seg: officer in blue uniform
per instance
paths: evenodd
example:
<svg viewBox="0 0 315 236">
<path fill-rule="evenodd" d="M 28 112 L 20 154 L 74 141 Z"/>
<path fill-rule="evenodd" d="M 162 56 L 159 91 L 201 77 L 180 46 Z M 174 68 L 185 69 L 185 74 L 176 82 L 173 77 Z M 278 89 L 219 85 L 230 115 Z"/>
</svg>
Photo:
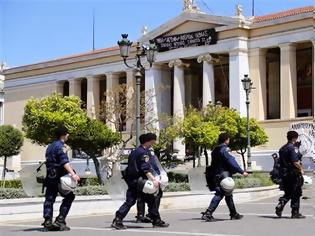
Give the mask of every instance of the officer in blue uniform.
<svg viewBox="0 0 315 236">
<path fill-rule="evenodd" d="M 144 195 L 143 193 L 139 195 L 137 201 L 137 214 L 136 218 L 138 223 L 151 223 L 152 221 L 150 215 L 145 215 L 145 203 L 144 198 L 145 200 L 145 193 Z M 151 149 L 149 157 L 149 162 L 152 168 L 154 177 L 155 176 L 160 176 L 161 174 L 158 164 L 159 161 L 153 151 Z M 159 209 L 160 205 L 161 199 L 163 196 L 163 192 L 161 188 L 160 188 L 157 194 L 155 195 L 156 205 Z"/>
<path fill-rule="evenodd" d="M 226 195 L 220 186 L 220 182 L 224 177 L 231 176 L 236 173 L 239 173 L 246 177 L 249 174 L 240 168 L 234 157 L 230 155 L 228 146 L 230 141 L 230 136 L 226 133 L 221 133 L 218 140 L 219 145 L 213 150 L 211 154 L 212 158 L 211 167 L 214 173 L 214 177 L 216 178 L 215 185 L 215 195 L 212 200 L 207 210 L 202 213 L 202 219 L 206 221 L 213 221 L 214 219 L 213 214 L 222 199 L 225 197 L 225 200 L 230 212 L 230 220 L 238 220 L 244 217 L 237 212 L 234 203 L 232 194 Z"/>
<path fill-rule="evenodd" d="M 67 141 L 69 136 L 68 131 L 65 127 L 60 127 L 62 128 L 57 128 L 55 132 L 56 136 L 56 140 L 47 147 L 46 154 L 46 163 L 47 174 L 44 182 L 44 186 L 46 187 L 44 207 L 43 216 L 45 220 L 43 224 L 42 224 L 46 230 L 53 231 L 61 231 L 70 230 L 70 228 L 66 226 L 65 220 L 75 196 L 73 192 L 71 192 L 66 195 L 61 194 L 58 186 L 60 182 L 60 177 L 68 173 L 71 175 L 74 180 L 79 181 L 80 179 L 78 175 L 74 171 L 71 167 L 69 163 L 69 159 L 66 152 L 65 142 Z M 56 219 L 54 223 L 52 223 L 53 217 L 53 206 L 56 198 L 59 192 L 64 198 L 60 207 L 59 214 Z"/>
<path fill-rule="evenodd" d="M 281 188 L 284 192 L 284 196 L 280 197 L 278 205 L 276 207 L 276 214 L 279 218 L 282 217 L 282 212 L 287 202 L 291 200 L 291 205 L 292 213 L 291 217 L 297 219 L 306 218 L 299 212 L 300 206 L 300 197 L 302 196 L 303 176 L 303 169 L 300 160 L 298 148 L 296 148 L 297 141 L 299 134 L 295 131 L 289 131 L 287 134 L 287 138 L 288 142 L 279 150 L 280 173 L 281 183 Z"/>
<path fill-rule="evenodd" d="M 122 222 L 128 213 L 130 209 L 136 202 L 140 193 L 138 189 L 138 182 L 139 178 L 148 179 L 152 181 L 157 188 L 159 187 L 159 183 L 154 177 L 152 168 L 149 162 L 150 149 L 156 140 L 156 135 L 152 134 L 142 134 L 139 138 L 141 145 L 130 153 L 128 160 L 128 164 L 127 171 L 125 179 L 128 186 L 128 189 L 126 195 L 126 200 L 123 205 L 119 208 L 113 221 L 111 226 L 116 229 L 126 229 Z M 153 194 L 145 194 L 145 198 L 144 200 L 148 205 L 149 213 L 152 218 L 153 227 L 168 227 L 168 224 L 161 220 L 157 205 Z"/>
</svg>

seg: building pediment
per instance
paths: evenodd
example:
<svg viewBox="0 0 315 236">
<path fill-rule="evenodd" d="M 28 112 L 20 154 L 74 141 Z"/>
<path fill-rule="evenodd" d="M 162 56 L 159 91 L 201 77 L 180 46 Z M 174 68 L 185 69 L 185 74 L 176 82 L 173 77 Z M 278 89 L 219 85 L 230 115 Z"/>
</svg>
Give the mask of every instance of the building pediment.
<svg viewBox="0 0 315 236">
<path fill-rule="evenodd" d="M 199 13 L 183 12 L 178 16 L 170 20 L 164 24 L 142 36 L 139 40 L 141 42 L 146 42 L 151 39 L 157 38 L 158 37 L 175 35 L 187 33 L 197 31 L 214 28 L 225 26 L 233 26 L 237 27 L 239 23 L 239 19 L 235 17 L 231 17 L 210 15 L 203 13 Z"/>
</svg>

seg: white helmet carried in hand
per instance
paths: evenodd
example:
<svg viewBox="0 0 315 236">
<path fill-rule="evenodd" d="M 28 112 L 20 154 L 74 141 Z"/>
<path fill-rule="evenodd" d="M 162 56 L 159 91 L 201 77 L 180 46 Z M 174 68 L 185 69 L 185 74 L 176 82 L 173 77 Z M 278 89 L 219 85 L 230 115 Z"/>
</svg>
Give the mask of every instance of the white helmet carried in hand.
<svg viewBox="0 0 315 236">
<path fill-rule="evenodd" d="M 160 177 L 160 186 L 163 191 L 166 187 L 167 187 L 169 183 L 169 179 L 166 173 L 165 174 L 161 174 Z"/>
<path fill-rule="evenodd" d="M 228 195 L 228 194 L 232 194 L 233 191 L 235 187 L 235 183 L 233 179 L 231 177 L 227 177 L 223 179 L 220 183 L 221 188 L 224 192 L 224 193 Z"/>
<path fill-rule="evenodd" d="M 76 189 L 77 185 L 77 181 L 72 178 L 69 174 L 67 174 L 63 176 L 60 179 L 60 185 L 61 189 L 65 191 L 69 191 L 73 192 Z"/>
<path fill-rule="evenodd" d="M 304 184 L 307 185 L 312 185 L 313 182 L 311 177 L 304 175 L 303 174 Z"/>
<path fill-rule="evenodd" d="M 153 183 L 153 181 L 144 179 L 140 179 L 138 182 L 138 187 L 140 192 L 141 190 L 143 193 L 150 194 L 155 194 L 158 190 L 159 189 L 155 187 Z"/>
</svg>

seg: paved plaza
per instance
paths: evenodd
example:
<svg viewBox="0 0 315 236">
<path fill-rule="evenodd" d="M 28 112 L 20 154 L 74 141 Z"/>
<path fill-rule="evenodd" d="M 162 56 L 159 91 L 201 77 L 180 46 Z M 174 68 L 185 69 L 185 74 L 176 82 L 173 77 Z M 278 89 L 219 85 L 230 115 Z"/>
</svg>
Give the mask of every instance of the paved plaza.
<svg viewBox="0 0 315 236">
<path fill-rule="evenodd" d="M 315 208 L 314 201 L 315 193 L 314 188 L 309 188 L 304 195 L 309 198 L 302 200 L 301 212 L 308 217 L 302 220 L 294 220 L 290 219 L 290 210 L 288 206 L 285 210 L 284 218 L 280 219 L 276 218 L 274 214 L 274 209 L 277 199 L 272 198 L 259 201 L 241 204 L 237 204 L 238 211 L 246 216 L 240 221 L 230 221 L 226 206 L 220 206 L 215 215 L 217 222 L 204 222 L 200 220 L 200 213 L 202 209 L 168 210 L 162 211 L 163 219 L 170 223 L 170 227 L 166 229 L 153 229 L 150 224 L 137 224 L 134 220 L 134 214 L 130 214 L 125 221 L 126 226 L 128 226 L 128 230 L 124 231 L 117 231 L 109 228 L 113 215 L 108 215 L 94 216 L 73 218 L 69 217 L 68 223 L 73 229 L 68 232 L 43 232 L 39 221 L 29 221 L 8 224 L 6 223 L 0 225 L 0 236 L 13 236 L 60 235 L 76 236 L 80 235 L 89 236 L 96 235 L 119 236 L 133 236 L 150 235 L 154 236 L 161 235 L 184 235 L 207 236 L 228 236 L 237 235 L 248 236 L 252 235 L 259 236 L 267 236 L 271 235 L 284 236 L 294 236 L 298 234 L 305 236 L 313 236 L 315 231 Z"/>
</svg>

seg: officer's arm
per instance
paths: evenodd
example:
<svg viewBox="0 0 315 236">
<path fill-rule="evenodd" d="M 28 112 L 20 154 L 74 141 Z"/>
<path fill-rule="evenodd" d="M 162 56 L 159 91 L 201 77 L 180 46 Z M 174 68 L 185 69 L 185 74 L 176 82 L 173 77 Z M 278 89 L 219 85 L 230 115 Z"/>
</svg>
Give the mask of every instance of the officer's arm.
<svg viewBox="0 0 315 236">
<path fill-rule="evenodd" d="M 155 178 L 152 173 L 151 167 L 149 163 L 145 161 L 145 155 L 141 155 L 140 159 L 139 157 L 140 161 L 139 159 L 140 163 L 140 167 L 143 172 L 144 172 L 148 179 L 154 181 L 155 179 Z"/>
<path fill-rule="evenodd" d="M 228 150 L 227 149 L 226 147 L 225 149 L 221 151 L 224 153 L 222 153 L 225 160 L 233 170 L 234 172 L 242 174 L 244 173 L 244 169 L 243 171 L 242 169 L 238 164 L 233 156 L 229 154 Z"/>
<path fill-rule="evenodd" d="M 298 171 L 299 173 L 303 175 L 304 171 L 303 172 L 303 168 L 299 160 L 299 155 L 295 148 L 291 148 L 293 149 L 290 149 L 289 154 L 291 162 L 292 160 L 293 165 Z"/>
</svg>

